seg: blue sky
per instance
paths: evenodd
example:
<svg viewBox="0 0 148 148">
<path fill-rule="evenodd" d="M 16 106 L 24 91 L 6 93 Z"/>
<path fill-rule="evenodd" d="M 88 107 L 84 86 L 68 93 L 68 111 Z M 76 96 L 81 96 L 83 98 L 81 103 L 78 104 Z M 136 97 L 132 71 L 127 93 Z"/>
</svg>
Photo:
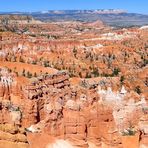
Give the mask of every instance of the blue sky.
<svg viewBox="0 0 148 148">
<path fill-rule="evenodd" d="M 79 9 L 122 9 L 130 11 L 128 12 L 132 12 L 143 13 L 148 14 L 148 0 L 0 0 L 0 10 L 1 12 L 8 11 L 35 11 L 50 10 L 54 10 Z"/>
</svg>

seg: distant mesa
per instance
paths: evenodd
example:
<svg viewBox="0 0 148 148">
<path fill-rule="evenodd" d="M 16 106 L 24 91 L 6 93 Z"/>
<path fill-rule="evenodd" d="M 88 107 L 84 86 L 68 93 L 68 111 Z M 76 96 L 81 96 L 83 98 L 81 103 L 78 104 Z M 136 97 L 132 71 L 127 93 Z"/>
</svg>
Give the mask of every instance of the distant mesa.
<svg viewBox="0 0 148 148">
<path fill-rule="evenodd" d="M 148 24 L 147 26 L 143 26 L 139 28 L 141 30 L 148 29 Z"/>
<path fill-rule="evenodd" d="M 118 9 L 98 9 L 94 10 L 56 10 L 42 11 L 39 13 L 45 14 L 49 13 L 50 14 L 61 14 L 72 13 L 76 13 L 79 14 L 77 13 L 84 14 L 82 13 L 95 14 L 114 14 L 127 13 L 127 11 L 126 10 Z"/>
</svg>

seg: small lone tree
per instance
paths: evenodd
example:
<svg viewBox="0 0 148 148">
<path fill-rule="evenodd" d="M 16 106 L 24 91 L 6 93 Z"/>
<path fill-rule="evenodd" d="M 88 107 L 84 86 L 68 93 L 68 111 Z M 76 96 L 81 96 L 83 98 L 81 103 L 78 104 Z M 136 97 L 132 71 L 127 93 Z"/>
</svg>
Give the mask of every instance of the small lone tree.
<svg viewBox="0 0 148 148">
<path fill-rule="evenodd" d="M 135 88 L 135 92 L 137 92 L 139 94 L 143 93 L 142 92 L 140 86 L 136 86 Z"/>
<path fill-rule="evenodd" d="M 28 70 L 27 75 L 27 77 L 30 78 L 32 78 L 32 72 L 31 74 Z"/>
<path fill-rule="evenodd" d="M 73 52 L 75 58 L 77 54 L 77 50 L 74 46 L 73 51 Z"/>
<path fill-rule="evenodd" d="M 26 77 L 25 76 L 25 69 L 23 69 L 22 74 L 22 76 Z"/>
<path fill-rule="evenodd" d="M 126 77 L 122 76 L 121 75 L 120 80 L 121 85 L 123 85 L 125 78 Z"/>
<path fill-rule="evenodd" d="M 119 74 L 120 70 L 119 68 L 114 68 L 112 75 L 115 76 L 117 76 Z"/>
</svg>

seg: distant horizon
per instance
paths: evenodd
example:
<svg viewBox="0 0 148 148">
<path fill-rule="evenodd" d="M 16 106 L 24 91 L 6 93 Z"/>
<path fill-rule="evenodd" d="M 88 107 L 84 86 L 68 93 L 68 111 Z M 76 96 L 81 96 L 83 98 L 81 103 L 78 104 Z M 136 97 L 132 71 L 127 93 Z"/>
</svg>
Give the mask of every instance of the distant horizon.
<svg viewBox="0 0 148 148">
<path fill-rule="evenodd" d="M 107 9 L 117 9 L 126 10 L 130 13 L 148 14 L 148 10 L 147 8 L 148 4 L 148 0 L 126 0 L 122 1 L 116 0 L 26 0 L 22 1 L 18 0 L 1 0 L 0 8 L 0 12 L 32 12 L 56 10 L 58 11 L 67 10 L 88 10 Z"/>
<path fill-rule="evenodd" d="M 102 10 L 117 10 L 124 11 L 126 13 L 134 13 L 139 14 L 148 15 L 148 13 L 133 12 L 127 11 L 129 10 L 121 9 L 111 9 L 113 8 L 105 9 L 101 9 L 97 8 L 99 9 L 54 9 L 44 10 L 30 11 L 21 11 L 17 10 L 11 11 L 1 11 L 0 9 L 0 13 L 9 13 L 7 14 L 12 13 L 32 13 L 41 12 L 56 11 L 87 11 Z"/>
</svg>

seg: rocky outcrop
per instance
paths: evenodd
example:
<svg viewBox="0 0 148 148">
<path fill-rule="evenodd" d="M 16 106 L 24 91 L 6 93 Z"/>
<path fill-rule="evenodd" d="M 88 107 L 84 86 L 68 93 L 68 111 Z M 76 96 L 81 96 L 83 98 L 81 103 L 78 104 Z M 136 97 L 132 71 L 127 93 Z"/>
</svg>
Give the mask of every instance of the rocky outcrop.
<svg viewBox="0 0 148 148">
<path fill-rule="evenodd" d="M 70 96 L 70 91 L 71 93 L 69 86 L 68 76 L 66 72 L 61 72 L 54 74 L 41 77 L 39 77 L 36 81 L 31 84 L 24 87 L 23 90 L 24 104 L 28 104 L 25 106 L 23 106 L 24 113 L 24 119 L 22 116 L 22 120 L 23 124 L 25 122 L 32 116 L 32 121 L 30 120 L 28 125 L 34 124 L 40 121 L 41 120 L 45 119 L 48 114 L 53 112 L 55 110 L 61 110 L 63 105 L 61 104 L 64 103 L 64 99 L 69 98 Z M 30 102 L 29 104 L 27 103 Z"/>
<path fill-rule="evenodd" d="M 140 141 L 141 147 L 143 146 L 144 147 L 148 147 L 148 121 L 147 108 L 143 108 L 144 114 L 140 119 L 139 123 L 139 127 L 142 132 L 141 135 L 141 143 Z"/>
<path fill-rule="evenodd" d="M 16 127 L 18 126 L 14 126 L 11 124 L 0 124 L 0 147 L 7 148 L 18 148 L 16 147 L 21 148 L 29 148 L 29 145 L 27 139 L 26 133 L 24 129 L 22 128 Z"/>
<path fill-rule="evenodd" d="M 144 98 L 138 102 L 129 101 L 124 102 L 126 98 L 130 98 L 132 93 L 128 93 L 124 87 L 122 87 L 120 92 L 113 92 L 111 88 L 108 88 L 107 90 L 100 88 L 101 86 L 96 87 L 96 84 L 92 87 L 71 86 L 68 73 L 64 71 L 60 71 L 51 75 L 43 75 L 34 79 L 33 81 L 26 85 L 19 86 L 16 82 L 14 77 L 10 85 L 1 83 L 1 95 L 0 114 L 1 118 L 0 123 L 3 124 L 10 124 L 25 127 L 28 132 L 34 134 L 39 133 L 43 135 L 45 134 L 51 137 L 55 137 L 57 139 L 63 139 L 70 142 L 72 146 L 79 147 L 88 147 L 92 144 L 98 147 L 104 146 L 121 147 L 122 145 L 121 136 L 120 132 L 122 132 L 123 128 L 128 127 L 127 121 L 122 124 L 126 126 L 121 128 L 121 120 L 120 122 L 119 120 L 120 117 L 129 119 L 134 121 L 132 123 L 136 126 L 138 122 L 138 118 L 142 113 L 141 108 L 141 104 L 146 106 L 146 102 Z M 6 87 L 9 86 L 9 99 L 6 99 L 4 96 Z M 133 120 L 132 116 L 129 116 L 132 118 L 127 118 L 127 113 L 132 114 L 138 116 Z M 139 124 L 141 125 L 141 130 L 145 129 L 144 122 L 141 121 Z M 139 106 L 137 111 L 136 106 Z M 135 95 L 136 98 L 140 96 Z M 32 141 L 31 139 L 29 143 Z"/>
</svg>

